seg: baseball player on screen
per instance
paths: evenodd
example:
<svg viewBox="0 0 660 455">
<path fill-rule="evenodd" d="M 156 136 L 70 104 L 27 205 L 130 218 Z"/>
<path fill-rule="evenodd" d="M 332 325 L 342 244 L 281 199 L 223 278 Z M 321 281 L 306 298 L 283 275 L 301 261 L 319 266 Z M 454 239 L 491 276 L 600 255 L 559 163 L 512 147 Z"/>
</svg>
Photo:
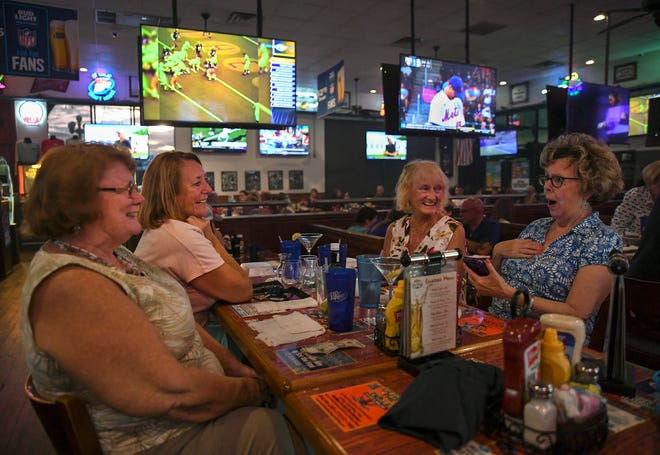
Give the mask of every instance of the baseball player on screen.
<svg viewBox="0 0 660 455">
<path fill-rule="evenodd" d="M 459 96 L 462 92 L 464 87 L 463 81 L 459 76 L 453 75 L 439 92 L 435 95 L 431 101 L 428 122 L 434 125 L 442 126 L 454 129 L 465 125 L 464 111 L 462 101 Z"/>
</svg>

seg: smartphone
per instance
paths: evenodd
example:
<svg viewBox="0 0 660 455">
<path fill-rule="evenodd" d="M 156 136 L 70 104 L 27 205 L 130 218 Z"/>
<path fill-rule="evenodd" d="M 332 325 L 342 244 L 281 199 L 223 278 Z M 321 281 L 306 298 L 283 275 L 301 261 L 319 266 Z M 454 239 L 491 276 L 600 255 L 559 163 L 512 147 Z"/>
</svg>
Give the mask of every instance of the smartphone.
<svg viewBox="0 0 660 455">
<path fill-rule="evenodd" d="M 465 256 L 463 259 L 465 265 L 480 276 L 487 276 L 489 273 L 488 269 L 484 260 L 488 256 Z"/>
</svg>

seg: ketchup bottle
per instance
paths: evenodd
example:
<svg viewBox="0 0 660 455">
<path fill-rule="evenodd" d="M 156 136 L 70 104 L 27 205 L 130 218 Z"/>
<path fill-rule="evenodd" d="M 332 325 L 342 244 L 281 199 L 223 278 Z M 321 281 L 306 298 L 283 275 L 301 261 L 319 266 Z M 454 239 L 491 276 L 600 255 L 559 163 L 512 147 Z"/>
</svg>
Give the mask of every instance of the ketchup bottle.
<svg viewBox="0 0 660 455">
<path fill-rule="evenodd" d="M 516 305 L 518 298 L 522 293 L 525 300 L 525 305 L 529 306 L 529 294 L 525 291 L 517 290 L 511 301 L 512 319 L 505 323 L 503 337 L 504 359 L 504 393 L 502 406 L 506 415 L 516 418 L 522 418 L 529 384 L 539 380 L 539 369 L 541 357 L 541 347 L 540 343 L 541 331 L 541 322 L 535 319 L 522 317 L 516 318 Z"/>
</svg>

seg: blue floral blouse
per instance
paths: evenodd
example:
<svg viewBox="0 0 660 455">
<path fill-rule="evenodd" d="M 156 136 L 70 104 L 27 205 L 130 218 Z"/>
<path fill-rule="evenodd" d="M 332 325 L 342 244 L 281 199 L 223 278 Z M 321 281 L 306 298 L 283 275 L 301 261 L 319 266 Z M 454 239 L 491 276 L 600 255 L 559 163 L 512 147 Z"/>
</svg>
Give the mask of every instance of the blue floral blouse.
<svg viewBox="0 0 660 455">
<path fill-rule="evenodd" d="M 500 273 L 508 284 L 517 289 L 527 289 L 531 295 L 561 302 L 565 302 L 579 268 L 589 265 L 606 264 L 611 250 L 622 248 L 622 240 L 611 227 L 604 225 L 595 211 L 569 232 L 555 240 L 542 254 L 532 258 L 503 259 L 500 269 Z M 530 239 L 542 244 L 554 219 L 550 217 L 533 221 L 519 235 L 518 239 Z M 494 298 L 489 308 L 490 312 L 500 317 L 509 319 L 511 315 L 509 302 L 499 298 Z M 597 312 L 584 322 L 587 336 L 585 345 L 588 343 Z"/>
</svg>

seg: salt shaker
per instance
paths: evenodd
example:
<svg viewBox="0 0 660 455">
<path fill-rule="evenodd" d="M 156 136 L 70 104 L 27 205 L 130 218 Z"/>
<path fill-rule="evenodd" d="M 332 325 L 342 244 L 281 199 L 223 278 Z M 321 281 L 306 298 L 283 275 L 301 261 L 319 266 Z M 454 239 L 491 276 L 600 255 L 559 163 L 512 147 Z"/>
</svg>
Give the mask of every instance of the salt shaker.
<svg viewBox="0 0 660 455">
<path fill-rule="evenodd" d="M 546 449 L 554 445 L 556 439 L 557 417 L 557 410 L 555 405 L 552 401 L 552 396 L 554 392 L 554 385 L 541 382 L 533 382 L 529 386 L 530 401 L 524 406 L 524 431 L 523 436 L 525 443 L 532 445 L 541 449 Z"/>
</svg>

